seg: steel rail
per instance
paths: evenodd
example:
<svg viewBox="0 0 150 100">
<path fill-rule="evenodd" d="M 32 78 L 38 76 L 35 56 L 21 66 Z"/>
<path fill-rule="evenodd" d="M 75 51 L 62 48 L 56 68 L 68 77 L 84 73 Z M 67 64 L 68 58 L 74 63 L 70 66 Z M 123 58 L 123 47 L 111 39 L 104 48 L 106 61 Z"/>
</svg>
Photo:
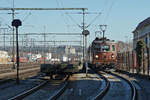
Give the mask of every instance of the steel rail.
<svg viewBox="0 0 150 100">
<path fill-rule="evenodd" d="M 97 73 L 101 78 L 105 80 L 106 84 L 105 88 L 94 97 L 93 100 L 100 100 L 105 96 L 108 91 L 110 87 L 110 83 L 108 79 L 104 76 L 102 75 L 98 72 Z"/>
<path fill-rule="evenodd" d="M 131 91 L 131 99 L 129 100 L 137 100 L 137 92 L 136 88 L 131 81 L 123 77 L 113 73 L 109 72 L 110 73 L 106 72 L 107 73 L 120 78 L 124 80 L 130 85 Z"/>
<path fill-rule="evenodd" d="M 70 77 L 70 75 L 68 75 L 62 88 L 53 96 L 47 99 L 50 100 L 55 100 L 59 98 L 64 92 L 67 88 L 69 83 L 69 81 L 68 81 Z"/>
<path fill-rule="evenodd" d="M 49 81 L 44 81 L 44 82 L 35 87 L 34 87 L 31 89 L 24 92 L 13 97 L 7 100 L 21 100 L 25 97 L 38 90 L 45 85 L 47 85 L 45 84 Z"/>
<path fill-rule="evenodd" d="M 110 81 L 104 76 L 100 74 L 100 72 L 95 70 L 94 68 L 90 67 L 100 78 L 104 79 L 104 80 L 106 83 L 106 85 L 101 92 L 99 92 L 96 96 L 91 99 L 93 100 L 100 100 L 105 96 L 108 91 L 110 87 Z"/>
<path fill-rule="evenodd" d="M 39 85 L 32 88 L 31 89 L 24 92 L 13 97 L 7 100 L 21 100 L 31 94 L 37 91 L 42 88 L 42 87 L 48 83 L 48 81 L 45 81 Z M 48 99 L 49 100 L 55 100 L 64 92 L 68 85 L 68 81 L 69 77 L 68 75 L 66 79 L 65 78 L 65 83 L 61 89 L 56 93 L 57 94 L 53 96 Z"/>
</svg>

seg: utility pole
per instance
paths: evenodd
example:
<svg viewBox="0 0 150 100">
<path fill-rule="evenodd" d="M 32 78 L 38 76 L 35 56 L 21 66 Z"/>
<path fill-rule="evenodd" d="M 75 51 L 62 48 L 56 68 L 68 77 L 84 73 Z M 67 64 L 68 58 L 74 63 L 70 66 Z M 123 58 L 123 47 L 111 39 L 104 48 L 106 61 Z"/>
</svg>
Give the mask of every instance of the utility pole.
<svg viewBox="0 0 150 100">
<path fill-rule="evenodd" d="M 85 38 L 83 33 L 83 66 L 84 68 L 85 60 Z M 83 27 L 82 28 L 84 33 L 85 27 L 85 10 L 83 8 Z"/>
<path fill-rule="evenodd" d="M 54 52 L 54 58 L 55 56 L 57 60 L 57 54 L 55 41 L 54 39 L 54 48 L 53 46 Z M 54 65 L 55 63 L 55 57 L 54 59 Z"/>
<path fill-rule="evenodd" d="M 15 39 L 15 32 L 14 34 L 15 27 L 13 25 L 12 28 L 13 40 L 12 39 L 13 42 L 12 55 L 13 68 L 15 68 L 15 64 L 14 60 L 15 56 L 15 41 L 14 43 Z M 12 14 L 12 22 L 14 19 L 15 14 L 14 5 L 14 0 L 13 1 L 13 8 L 9 10 L 12 10 L 12 13 L 9 14 Z"/>
<path fill-rule="evenodd" d="M 8 33 L 8 28 L 0 28 L 0 30 L 3 30 L 3 36 L 4 34 L 3 39 L 4 50 L 5 52 L 5 40 L 6 36 L 5 38 L 6 34 L 6 29 Z"/>
<path fill-rule="evenodd" d="M 46 37 L 45 30 L 46 28 L 44 24 L 44 35 L 43 33 L 44 37 L 44 45 L 43 54 L 44 58 L 43 56 L 44 60 L 44 65 L 45 63 L 46 55 L 45 51 L 45 47 Z"/>
<path fill-rule="evenodd" d="M 83 9 L 83 32 L 82 30 L 83 38 L 83 67 L 85 67 L 86 77 L 87 77 L 87 69 L 88 65 L 87 60 L 87 51 L 86 53 L 87 49 L 87 35 L 89 35 L 89 31 L 87 30 L 85 30 L 85 9 Z M 84 65 L 85 63 L 85 66 Z"/>
<path fill-rule="evenodd" d="M 5 50 L 5 29 L 4 31 L 4 52 Z"/>
<path fill-rule="evenodd" d="M 32 56 L 34 52 L 33 53 L 34 49 L 34 38 L 31 38 L 30 48 L 31 58 L 31 63 L 33 61 Z"/>
</svg>

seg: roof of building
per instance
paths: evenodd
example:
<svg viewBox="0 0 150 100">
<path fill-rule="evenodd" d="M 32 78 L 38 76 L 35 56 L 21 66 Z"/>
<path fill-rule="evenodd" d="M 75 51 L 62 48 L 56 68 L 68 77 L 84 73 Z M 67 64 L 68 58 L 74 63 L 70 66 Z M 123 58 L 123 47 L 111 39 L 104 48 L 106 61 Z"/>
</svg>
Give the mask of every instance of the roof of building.
<svg viewBox="0 0 150 100">
<path fill-rule="evenodd" d="M 146 26 L 150 25 L 150 17 L 148 17 L 148 18 L 139 23 L 135 30 L 132 32 L 134 33 L 138 30 L 139 30 Z"/>
</svg>

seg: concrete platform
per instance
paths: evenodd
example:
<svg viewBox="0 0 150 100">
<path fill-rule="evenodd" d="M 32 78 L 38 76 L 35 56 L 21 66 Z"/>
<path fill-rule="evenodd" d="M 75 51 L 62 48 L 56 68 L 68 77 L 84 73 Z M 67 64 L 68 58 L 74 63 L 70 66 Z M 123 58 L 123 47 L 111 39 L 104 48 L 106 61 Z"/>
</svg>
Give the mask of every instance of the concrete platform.
<svg viewBox="0 0 150 100">
<path fill-rule="evenodd" d="M 97 95 L 100 90 L 101 90 L 101 85 L 102 81 L 103 80 L 99 79 L 99 76 L 95 74 L 88 74 L 88 76 L 87 78 L 85 73 L 80 73 L 78 74 L 74 74 L 71 78 L 71 80 L 69 84 L 69 87 L 65 92 L 58 100 L 90 100 Z"/>
</svg>

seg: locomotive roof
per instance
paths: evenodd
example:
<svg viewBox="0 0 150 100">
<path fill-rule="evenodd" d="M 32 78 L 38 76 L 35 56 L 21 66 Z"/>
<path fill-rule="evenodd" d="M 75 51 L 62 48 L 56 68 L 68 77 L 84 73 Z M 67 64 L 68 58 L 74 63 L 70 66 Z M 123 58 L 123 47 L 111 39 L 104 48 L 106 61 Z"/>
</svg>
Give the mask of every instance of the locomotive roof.
<svg viewBox="0 0 150 100">
<path fill-rule="evenodd" d="M 92 42 L 97 43 L 102 43 L 103 41 L 108 42 L 116 42 L 113 40 L 108 39 L 105 37 L 106 38 L 102 38 L 96 37 L 94 41 Z"/>
</svg>

